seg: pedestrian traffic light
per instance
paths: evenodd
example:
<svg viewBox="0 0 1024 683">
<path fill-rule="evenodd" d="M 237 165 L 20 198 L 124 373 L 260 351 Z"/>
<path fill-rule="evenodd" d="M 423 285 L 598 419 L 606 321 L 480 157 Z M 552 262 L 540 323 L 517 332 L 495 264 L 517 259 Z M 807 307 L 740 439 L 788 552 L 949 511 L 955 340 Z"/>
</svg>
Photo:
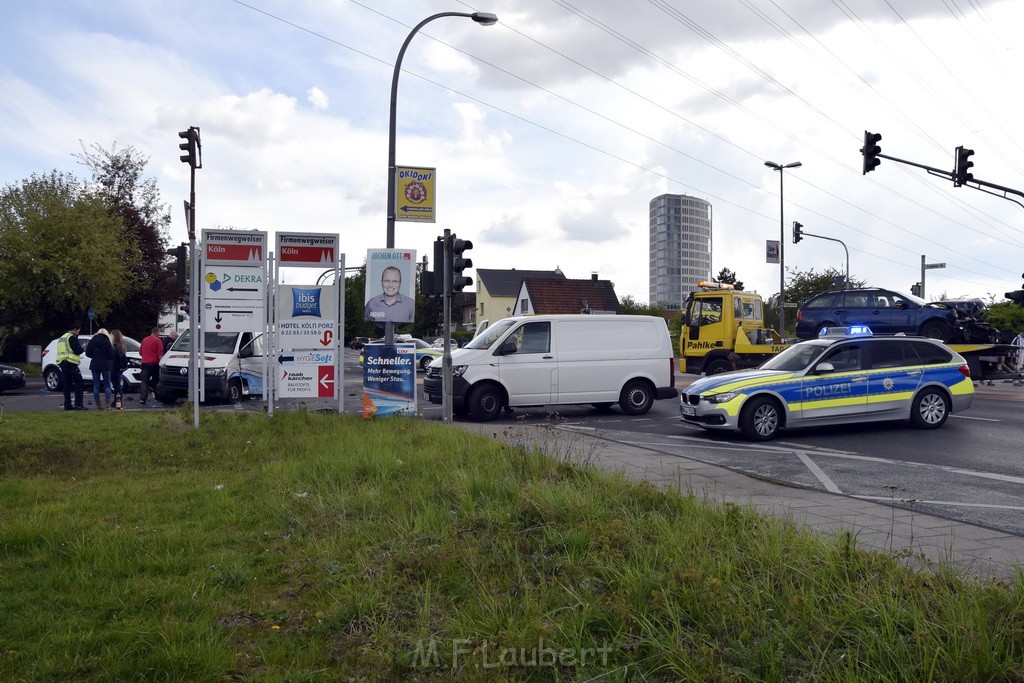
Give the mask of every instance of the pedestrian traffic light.
<svg viewBox="0 0 1024 683">
<path fill-rule="evenodd" d="M 974 162 L 969 161 L 969 157 L 974 154 L 974 150 L 964 148 L 963 146 L 958 146 L 955 153 L 954 186 L 959 187 L 974 179 L 973 174 L 969 172 L 969 169 L 974 166 Z"/>
<path fill-rule="evenodd" d="M 188 245 L 183 243 L 176 247 L 166 251 L 167 255 L 175 259 L 174 266 L 174 275 L 168 279 L 176 289 L 182 291 L 188 291 L 187 262 L 188 264 L 187 255 Z"/>
<path fill-rule="evenodd" d="M 911 287 L 911 295 L 921 297 L 921 283 L 914 283 Z"/>
<path fill-rule="evenodd" d="M 881 152 L 881 148 L 878 144 L 883 137 L 879 134 L 865 131 L 864 136 L 864 144 L 860 151 L 863 156 L 863 166 L 862 175 L 866 174 L 876 168 L 880 163 L 878 156 Z"/>
<path fill-rule="evenodd" d="M 802 224 L 794 220 L 793 225 L 793 244 L 798 243 L 802 240 L 803 236 L 802 231 Z"/>
<path fill-rule="evenodd" d="M 472 260 L 468 258 L 463 257 L 464 252 L 472 249 L 473 245 L 471 241 L 457 238 L 453 233 L 450 238 L 450 247 L 449 252 L 451 260 L 452 291 L 457 292 L 461 292 L 465 287 L 473 285 L 473 279 L 463 274 L 464 270 L 473 266 Z"/>
</svg>

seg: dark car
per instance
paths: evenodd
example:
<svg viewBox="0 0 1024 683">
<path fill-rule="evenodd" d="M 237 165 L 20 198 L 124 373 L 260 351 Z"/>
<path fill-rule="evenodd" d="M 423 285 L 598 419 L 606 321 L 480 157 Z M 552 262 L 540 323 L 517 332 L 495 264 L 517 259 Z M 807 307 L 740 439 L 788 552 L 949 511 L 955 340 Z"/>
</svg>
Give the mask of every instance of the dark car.
<svg viewBox="0 0 1024 683">
<path fill-rule="evenodd" d="M 944 342 L 950 341 L 958 331 L 958 313 L 952 307 L 936 302 L 930 303 L 908 294 L 877 288 L 867 288 L 830 292 L 813 297 L 802 305 L 797 312 L 796 336 L 801 339 L 814 339 L 823 327 L 843 327 L 853 325 L 867 325 L 874 334 L 891 334 L 904 333 L 939 339 Z"/>
<path fill-rule="evenodd" d="M 0 364 L 0 393 L 6 390 L 19 389 L 25 387 L 26 383 L 26 377 L 24 371 L 16 367 Z"/>
<path fill-rule="evenodd" d="M 365 344 L 369 342 L 369 338 L 362 336 L 356 336 L 351 340 L 348 347 L 355 350 L 362 349 Z"/>
</svg>

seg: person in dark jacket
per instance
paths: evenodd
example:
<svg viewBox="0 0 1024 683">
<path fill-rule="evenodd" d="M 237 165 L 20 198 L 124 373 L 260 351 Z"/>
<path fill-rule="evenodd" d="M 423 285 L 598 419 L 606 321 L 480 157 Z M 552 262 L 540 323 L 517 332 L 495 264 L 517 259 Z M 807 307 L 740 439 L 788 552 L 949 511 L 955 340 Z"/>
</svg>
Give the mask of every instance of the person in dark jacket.
<svg viewBox="0 0 1024 683">
<path fill-rule="evenodd" d="M 100 329 L 89 341 L 86 348 L 86 354 L 90 359 L 90 368 L 92 375 L 92 388 L 94 400 L 97 409 L 107 409 L 111 404 L 111 374 L 114 357 L 114 350 L 107 329 Z M 104 398 L 100 398 L 100 389 L 102 385 Z"/>
<path fill-rule="evenodd" d="M 111 338 L 114 355 L 111 371 L 112 387 L 114 395 L 114 402 L 113 407 L 119 410 L 123 408 L 122 399 L 122 383 L 124 371 L 128 368 L 127 349 L 123 335 L 119 329 L 115 329 L 111 331 Z"/>
</svg>

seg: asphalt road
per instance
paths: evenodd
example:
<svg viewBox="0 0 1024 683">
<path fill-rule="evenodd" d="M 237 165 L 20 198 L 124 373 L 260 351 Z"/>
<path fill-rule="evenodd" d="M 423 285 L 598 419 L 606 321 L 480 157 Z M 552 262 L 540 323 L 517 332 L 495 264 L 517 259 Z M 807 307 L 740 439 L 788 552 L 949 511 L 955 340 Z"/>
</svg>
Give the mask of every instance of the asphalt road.
<svg viewBox="0 0 1024 683">
<path fill-rule="evenodd" d="M 786 431 L 769 443 L 751 443 L 734 434 L 711 432 L 680 422 L 674 400 L 659 401 L 647 415 L 628 418 L 616 408 L 600 411 L 587 406 L 539 409 L 520 409 L 494 423 L 497 429 L 504 422 L 547 423 L 558 429 L 578 431 L 662 453 L 722 466 L 761 478 L 813 489 L 839 493 L 996 529 L 1024 536 L 1024 389 L 987 391 L 982 386 L 970 411 L 952 416 L 939 430 L 915 430 L 902 422 Z M 0 410 L 16 411 L 60 410 L 63 396 L 43 391 L 41 379 L 31 377 L 29 387 L 0 395 Z M 361 371 L 355 351 L 345 352 L 345 413 L 361 413 Z M 441 407 L 424 402 L 420 393 L 418 409 L 423 419 L 441 420 Z M 140 409 L 137 394 L 125 396 L 126 409 Z M 263 401 L 249 400 L 240 409 L 264 410 Z M 326 407 L 325 403 L 309 402 L 310 407 Z M 210 409 L 239 409 L 231 406 L 214 406 Z"/>
</svg>

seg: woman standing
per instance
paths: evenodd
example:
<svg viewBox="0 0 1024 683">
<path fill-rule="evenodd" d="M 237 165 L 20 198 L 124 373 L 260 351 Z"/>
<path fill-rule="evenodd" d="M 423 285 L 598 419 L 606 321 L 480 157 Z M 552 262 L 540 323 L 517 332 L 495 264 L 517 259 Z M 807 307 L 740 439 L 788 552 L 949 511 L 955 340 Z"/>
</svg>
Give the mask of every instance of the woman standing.
<svg viewBox="0 0 1024 683">
<path fill-rule="evenodd" d="M 112 361 L 111 374 L 114 397 L 114 403 L 112 407 L 119 410 L 123 408 L 122 399 L 122 386 L 123 372 L 128 368 L 127 355 L 127 350 L 123 335 L 119 329 L 115 329 L 111 331 L 112 344 L 114 356 Z"/>
<path fill-rule="evenodd" d="M 106 409 L 111 402 L 111 372 L 114 355 L 113 347 L 109 336 L 109 332 L 105 329 L 101 329 L 89 341 L 86 348 L 86 354 L 90 359 L 90 368 L 92 376 L 92 388 L 95 404 L 98 409 Z M 101 402 L 100 395 L 100 387 L 101 383 L 104 391 L 105 402 Z"/>
</svg>

